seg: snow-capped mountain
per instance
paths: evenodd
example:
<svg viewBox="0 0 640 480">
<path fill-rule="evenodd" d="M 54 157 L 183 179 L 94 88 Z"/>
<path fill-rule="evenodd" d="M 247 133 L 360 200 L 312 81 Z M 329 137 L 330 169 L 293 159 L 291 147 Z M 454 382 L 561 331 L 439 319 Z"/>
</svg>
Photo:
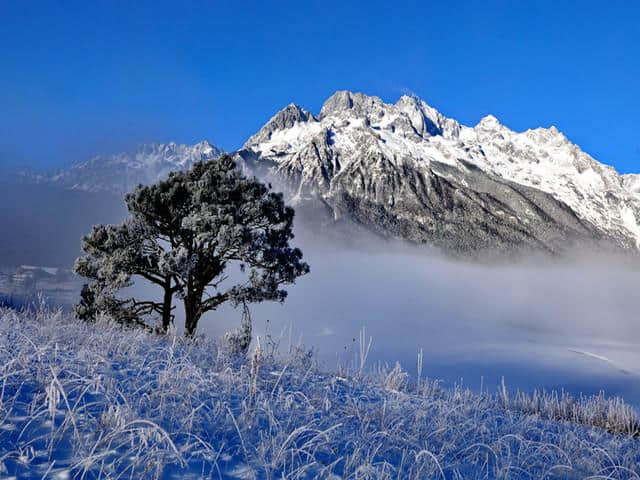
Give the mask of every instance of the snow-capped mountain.
<svg viewBox="0 0 640 480">
<path fill-rule="evenodd" d="M 24 172 L 23 176 L 28 181 L 53 185 L 69 189 L 97 192 L 103 191 L 120 194 L 128 192 L 140 183 L 145 184 L 152 183 L 166 176 L 170 172 L 176 170 L 183 170 L 191 168 L 195 162 L 214 159 L 225 153 L 205 140 L 194 145 L 185 145 L 173 143 L 143 145 L 133 152 L 97 156 L 89 160 L 75 165 L 70 168 L 48 175 L 36 175 Z"/>
<path fill-rule="evenodd" d="M 247 141 L 238 155 L 246 165 L 266 169 L 273 178 L 284 180 L 294 203 L 322 205 L 334 220 L 348 219 L 385 235 L 431 244 L 452 251 L 475 252 L 485 250 L 509 251 L 527 249 L 561 252 L 577 245 L 608 245 L 636 251 L 640 243 L 640 175 L 618 175 L 613 168 L 598 162 L 570 141 L 554 127 L 514 132 L 490 115 L 471 128 L 443 115 L 415 96 L 403 96 L 394 104 L 387 104 L 377 97 L 340 90 L 327 100 L 317 116 L 291 103 L 278 113 L 258 132 Z"/>
<path fill-rule="evenodd" d="M 376 97 L 341 90 L 328 99 L 317 116 L 292 103 L 272 117 L 235 155 L 246 168 L 284 187 L 293 203 L 315 224 L 355 224 L 382 235 L 432 245 L 448 251 L 461 252 L 541 250 L 551 252 L 565 252 L 575 246 L 611 246 L 637 252 L 640 245 L 640 175 L 620 175 L 611 167 L 598 162 L 553 127 L 514 132 L 490 115 L 471 128 L 441 114 L 417 97 L 403 96 L 394 104 L 388 104 Z M 23 174 L 23 180 L 94 192 L 126 193 L 140 183 L 150 183 L 166 176 L 170 171 L 190 168 L 195 162 L 220 157 L 224 152 L 206 141 L 194 145 L 156 144 L 142 146 L 136 152 L 99 156 L 51 175 Z"/>
</svg>

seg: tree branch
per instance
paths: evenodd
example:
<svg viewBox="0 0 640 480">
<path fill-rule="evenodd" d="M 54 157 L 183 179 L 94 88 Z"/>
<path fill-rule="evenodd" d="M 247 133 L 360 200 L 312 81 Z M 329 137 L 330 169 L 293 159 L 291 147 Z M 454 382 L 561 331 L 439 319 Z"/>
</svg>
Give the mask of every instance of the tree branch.
<svg viewBox="0 0 640 480">
<path fill-rule="evenodd" d="M 157 284 L 163 287 L 166 283 L 166 278 L 157 277 L 149 273 L 145 272 L 136 272 L 135 274 L 139 275 L 151 282 Z"/>
<path fill-rule="evenodd" d="M 201 305 L 201 309 L 202 313 L 213 310 L 219 305 L 223 303 L 227 300 L 229 296 L 229 292 L 224 292 L 226 293 L 221 293 L 207 299 Z"/>
</svg>

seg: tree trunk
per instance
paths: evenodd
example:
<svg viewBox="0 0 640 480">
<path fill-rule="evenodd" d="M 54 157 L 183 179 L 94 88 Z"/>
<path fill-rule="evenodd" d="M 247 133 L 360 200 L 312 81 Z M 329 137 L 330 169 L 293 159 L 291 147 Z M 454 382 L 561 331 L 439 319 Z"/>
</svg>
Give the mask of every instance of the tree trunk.
<svg viewBox="0 0 640 480">
<path fill-rule="evenodd" d="M 172 309 L 172 300 L 171 281 L 169 280 L 164 286 L 164 296 L 162 310 L 162 329 L 163 333 L 166 333 L 173 322 L 171 313 Z"/>
<path fill-rule="evenodd" d="M 191 294 L 186 297 L 184 303 L 185 309 L 185 336 L 189 337 L 193 337 L 196 331 L 198 322 L 201 316 L 200 307 L 201 296 L 199 297 L 195 295 Z"/>
</svg>

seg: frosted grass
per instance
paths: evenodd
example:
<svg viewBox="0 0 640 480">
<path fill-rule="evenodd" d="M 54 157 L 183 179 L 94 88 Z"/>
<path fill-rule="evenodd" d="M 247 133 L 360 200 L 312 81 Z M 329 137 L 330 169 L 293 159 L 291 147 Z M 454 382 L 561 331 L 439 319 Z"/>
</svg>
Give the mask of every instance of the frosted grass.
<svg viewBox="0 0 640 480">
<path fill-rule="evenodd" d="M 124 329 L 105 320 L 95 325 L 80 324 L 56 312 L 19 313 L 4 309 L 0 313 L 0 475 L 27 478 L 127 479 L 131 478 L 358 479 L 602 478 L 621 479 L 640 478 L 640 450 L 636 413 L 621 400 L 602 397 L 576 398 L 563 394 L 537 392 L 510 396 L 505 387 L 496 393 L 475 393 L 461 388 L 445 389 L 430 379 L 412 379 L 399 365 L 365 368 L 371 340 L 362 331 L 357 359 L 332 374 L 319 370 L 313 354 L 298 346 L 280 350 L 273 338 L 262 338 L 244 358 L 232 354 L 219 342 L 202 338 L 189 342 L 173 334 L 166 338 Z"/>
</svg>

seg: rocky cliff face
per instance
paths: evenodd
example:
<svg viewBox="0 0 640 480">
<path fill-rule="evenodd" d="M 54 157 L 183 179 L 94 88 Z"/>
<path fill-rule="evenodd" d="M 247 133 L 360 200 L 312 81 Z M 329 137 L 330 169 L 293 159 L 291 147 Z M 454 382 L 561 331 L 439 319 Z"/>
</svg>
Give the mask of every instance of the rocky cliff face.
<svg viewBox="0 0 640 480">
<path fill-rule="evenodd" d="M 341 90 L 329 98 L 317 116 L 291 104 L 276 115 L 237 152 L 237 157 L 246 167 L 265 172 L 273 181 L 283 183 L 291 200 L 300 208 L 326 212 L 325 223 L 350 221 L 385 236 L 433 245 L 448 251 L 470 253 L 486 251 L 515 252 L 530 250 L 560 253 L 578 246 L 608 246 L 636 251 L 640 241 L 640 180 L 634 175 L 621 176 L 612 168 L 596 161 L 569 140 L 554 127 L 515 132 L 500 124 L 494 116 L 486 116 L 476 127 L 468 127 L 446 117 L 416 97 L 403 96 L 394 104 L 386 104 L 376 97 Z"/>
</svg>

